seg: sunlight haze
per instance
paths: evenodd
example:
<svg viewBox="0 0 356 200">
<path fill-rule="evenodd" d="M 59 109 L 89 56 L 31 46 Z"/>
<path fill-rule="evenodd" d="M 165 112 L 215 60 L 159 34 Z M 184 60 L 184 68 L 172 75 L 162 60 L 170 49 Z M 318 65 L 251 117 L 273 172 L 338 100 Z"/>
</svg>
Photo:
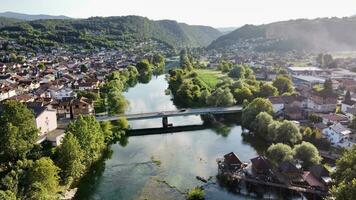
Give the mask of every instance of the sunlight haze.
<svg viewBox="0 0 356 200">
<path fill-rule="evenodd" d="M 261 24 L 284 20 L 303 18 L 332 17 L 339 17 L 350 16 L 356 14 L 356 0 L 350 0 L 329 1 L 315 0 L 300 0 L 296 1 L 276 0 L 250 0 L 246 1 L 242 0 L 222 0 L 218 1 L 196 0 L 179 0 L 174 1 L 168 0 L 132 0 L 128 1 L 118 0 L 51 0 L 0 0 L 1 7 L 0 12 L 10 11 L 31 14 L 40 14 L 63 15 L 78 18 L 85 18 L 93 16 L 111 16 L 138 15 L 147 17 L 154 20 L 167 19 L 176 20 L 180 22 L 197 25 L 207 25 L 216 27 L 239 26 L 246 24 Z"/>
</svg>

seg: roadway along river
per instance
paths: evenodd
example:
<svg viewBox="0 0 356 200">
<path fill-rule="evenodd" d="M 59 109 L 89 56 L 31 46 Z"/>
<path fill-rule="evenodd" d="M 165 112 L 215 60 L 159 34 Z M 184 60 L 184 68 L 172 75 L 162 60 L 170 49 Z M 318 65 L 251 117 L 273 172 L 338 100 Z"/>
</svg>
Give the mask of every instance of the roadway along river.
<svg viewBox="0 0 356 200">
<path fill-rule="evenodd" d="M 210 129 L 169 134 L 130 137 L 125 147 L 118 143 L 111 146 L 112 153 L 108 159 L 99 164 L 94 175 L 81 185 L 79 191 L 80 199 L 100 199 L 111 200 L 150 199 L 154 200 L 185 199 L 181 193 L 186 192 L 193 187 L 203 185 L 203 183 L 197 180 L 196 175 L 206 178 L 213 177 L 211 182 L 216 182 L 217 167 L 216 158 L 233 151 L 245 162 L 257 154 L 254 148 L 247 143 L 243 142 L 241 134 L 241 126 L 233 125 L 228 135 L 222 136 Z M 170 96 L 165 95 L 165 90 L 168 85 L 163 75 L 154 78 L 147 84 L 138 84 L 125 93 L 126 98 L 130 101 L 130 108 L 128 113 L 159 112 L 165 110 L 176 110 Z M 230 193 L 217 184 L 211 184 L 204 189 L 207 199 L 227 200 L 234 199 L 248 199 L 251 198 Z M 203 124 L 199 116 L 189 116 L 185 117 L 169 117 L 169 122 L 175 125 L 190 125 Z M 161 119 L 151 119 L 147 120 L 130 121 L 130 126 L 136 129 L 161 126 Z"/>
</svg>

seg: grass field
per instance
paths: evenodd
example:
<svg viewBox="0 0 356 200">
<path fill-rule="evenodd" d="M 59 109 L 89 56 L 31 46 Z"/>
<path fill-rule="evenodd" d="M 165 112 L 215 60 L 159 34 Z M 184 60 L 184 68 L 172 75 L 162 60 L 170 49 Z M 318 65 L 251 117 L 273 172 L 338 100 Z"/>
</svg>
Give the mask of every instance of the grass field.
<svg viewBox="0 0 356 200">
<path fill-rule="evenodd" d="M 209 70 L 203 69 L 197 69 L 194 71 L 198 74 L 198 78 L 201 80 L 211 88 L 214 88 L 219 81 L 220 80 L 224 77 L 226 76 L 220 72 L 222 71 Z"/>
</svg>

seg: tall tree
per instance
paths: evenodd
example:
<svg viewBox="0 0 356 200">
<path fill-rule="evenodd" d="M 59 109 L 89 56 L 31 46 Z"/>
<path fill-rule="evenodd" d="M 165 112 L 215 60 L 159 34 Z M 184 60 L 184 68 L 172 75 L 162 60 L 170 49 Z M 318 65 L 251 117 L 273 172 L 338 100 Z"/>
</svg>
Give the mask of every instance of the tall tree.
<svg viewBox="0 0 356 200">
<path fill-rule="evenodd" d="M 332 80 L 330 79 L 326 79 L 324 83 L 324 91 L 333 91 L 332 84 Z"/>
<path fill-rule="evenodd" d="M 25 158 L 26 156 L 33 147 L 37 140 L 38 134 L 38 130 L 35 125 L 35 118 L 33 112 L 28 109 L 25 105 L 17 101 L 6 101 L 1 105 L 0 112 L 0 122 L 1 126 L 0 131 L 0 141 L 5 145 L 0 145 L 0 150 L 4 155 L 6 157 L 11 160 L 15 160 L 21 158 Z"/>
<path fill-rule="evenodd" d="M 354 179 L 348 184 L 342 181 L 341 183 L 337 185 L 332 187 L 331 192 L 333 198 L 331 199 L 340 200 L 355 200 L 356 198 L 356 179 Z"/>
<path fill-rule="evenodd" d="M 284 143 L 295 144 L 301 141 L 302 137 L 301 133 L 300 133 L 299 129 L 295 123 L 291 121 L 284 120 L 277 130 L 278 134 L 277 132 L 276 141 L 279 142 Z"/>
<path fill-rule="evenodd" d="M 66 133 L 72 133 L 74 137 L 76 137 L 82 149 L 85 153 L 84 158 L 84 164 L 91 165 L 95 161 L 99 159 L 103 150 L 105 147 L 104 139 L 105 141 L 104 135 L 102 132 L 99 122 L 95 118 L 94 116 L 79 116 L 75 121 L 70 123 L 66 129 Z"/>
<path fill-rule="evenodd" d="M 60 169 L 56 166 L 50 158 L 49 158 L 44 157 L 34 162 L 34 164 L 30 170 L 29 173 L 29 183 L 31 183 L 30 187 L 29 196 L 30 199 L 57 199 L 58 197 L 58 193 L 60 189 L 59 186 L 59 176 L 58 174 Z"/>
<path fill-rule="evenodd" d="M 231 69 L 231 70 L 228 75 L 229 75 L 229 77 L 240 79 L 246 78 L 245 77 L 245 68 L 243 66 L 239 65 L 235 66 Z"/>
<path fill-rule="evenodd" d="M 267 150 L 267 157 L 273 164 L 277 166 L 280 163 L 284 161 L 291 161 L 293 158 L 293 151 L 290 146 L 285 144 L 279 143 L 275 144 L 272 144 Z"/>
<path fill-rule="evenodd" d="M 243 109 L 242 116 L 242 125 L 252 130 L 254 129 L 256 116 L 260 113 L 263 112 L 265 112 L 271 115 L 273 114 L 273 111 L 272 104 L 269 100 L 261 98 L 256 98 L 245 108 Z"/>
<path fill-rule="evenodd" d="M 345 151 L 342 155 L 336 162 L 336 170 L 333 176 L 334 176 L 336 183 L 340 183 L 344 181 L 348 184 L 349 183 L 354 179 L 356 179 L 356 172 L 355 168 L 356 164 L 356 145 L 355 145 L 350 149 Z"/>
<path fill-rule="evenodd" d="M 73 134 L 69 132 L 65 136 L 61 145 L 58 149 L 58 159 L 57 164 L 61 169 L 61 177 L 65 180 L 67 180 L 70 176 L 74 179 L 76 179 L 80 177 L 84 172 L 85 167 L 82 162 L 84 161 L 84 153 L 78 141 L 73 135 Z"/>
<path fill-rule="evenodd" d="M 293 84 L 291 80 L 288 76 L 282 75 L 280 75 L 276 77 L 276 78 L 273 82 L 273 86 L 277 88 L 280 95 L 284 94 L 285 93 L 289 93 L 293 92 Z"/>
<path fill-rule="evenodd" d="M 273 84 L 268 83 L 264 83 L 260 88 L 259 96 L 262 97 L 266 98 L 272 96 L 276 96 L 278 95 L 278 91 L 277 88 L 272 85 Z"/>
<path fill-rule="evenodd" d="M 266 139 L 267 141 L 268 135 L 268 127 L 273 121 L 273 117 L 269 114 L 265 112 L 260 112 L 256 117 L 256 124 L 255 128 L 256 134 Z"/>
<path fill-rule="evenodd" d="M 315 165 L 319 164 L 322 158 L 319 156 L 319 152 L 317 148 L 312 144 L 308 142 L 304 142 L 304 141 L 300 144 L 295 146 L 293 150 L 295 155 L 295 158 L 301 161 L 304 168 L 307 168 L 313 165 Z"/>
</svg>

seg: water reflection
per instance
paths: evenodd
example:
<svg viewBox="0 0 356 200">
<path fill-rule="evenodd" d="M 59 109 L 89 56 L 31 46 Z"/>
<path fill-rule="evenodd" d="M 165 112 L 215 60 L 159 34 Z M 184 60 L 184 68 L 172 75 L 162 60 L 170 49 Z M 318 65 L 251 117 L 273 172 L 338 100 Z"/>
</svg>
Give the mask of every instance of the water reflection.
<svg viewBox="0 0 356 200">
<path fill-rule="evenodd" d="M 91 193 L 80 199 L 185 199 L 182 193 L 186 192 L 193 187 L 203 185 L 194 177 L 198 176 L 206 178 L 212 177 L 214 183 L 217 172 L 216 158 L 223 156 L 226 153 L 233 151 L 237 153 L 242 161 L 247 161 L 257 154 L 253 147 L 243 141 L 241 127 L 236 125 L 229 125 L 231 126 L 220 128 L 223 130 L 214 130 L 210 129 L 195 131 L 188 131 L 179 133 L 133 137 L 125 138 L 128 140 L 110 146 L 113 153 L 110 159 L 106 160 L 101 177 L 95 180 L 95 187 L 91 187 Z M 165 90 L 167 86 L 164 75 L 153 77 L 151 81 L 147 84 L 138 83 L 134 88 L 130 88 L 124 95 L 130 102 L 130 107 L 127 113 L 151 112 L 157 111 L 172 110 L 178 109 L 172 102 L 170 96 L 165 95 Z M 232 194 L 217 184 L 211 184 L 205 188 L 207 199 L 248 199 L 244 196 L 237 196 Z M 190 116 L 188 117 L 176 117 L 168 118 L 169 122 L 177 126 L 187 125 L 204 124 L 200 116 Z M 153 119 L 151 120 L 139 120 L 130 122 L 130 126 L 135 129 L 153 127 L 162 127 L 161 119 Z M 159 165 L 152 161 L 152 156 L 155 160 L 160 161 Z"/>
</svg>

